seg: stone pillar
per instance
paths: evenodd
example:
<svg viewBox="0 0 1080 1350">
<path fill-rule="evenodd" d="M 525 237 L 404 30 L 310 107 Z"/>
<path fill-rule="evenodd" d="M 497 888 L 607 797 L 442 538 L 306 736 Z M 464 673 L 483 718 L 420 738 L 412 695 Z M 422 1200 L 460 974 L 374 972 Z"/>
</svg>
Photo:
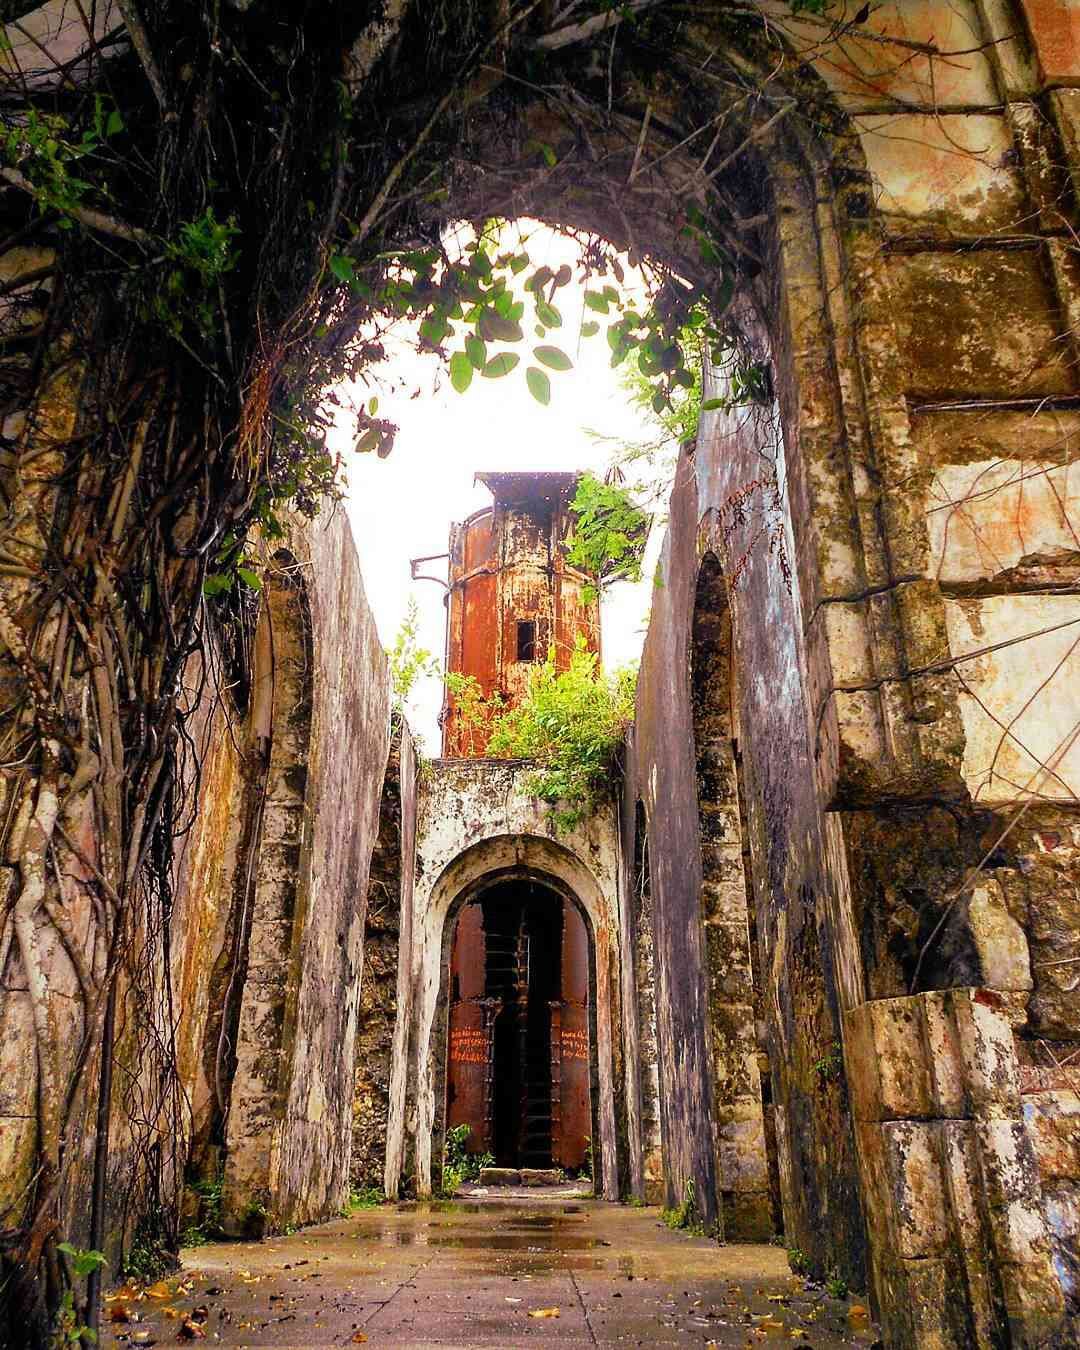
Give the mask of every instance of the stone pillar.
<svg viewBox="0 0 1080 1350">
<path fill-rule="evenodd" d="M 870 1235 L 873 1284 L 887 1344 L 965 1349 L 1000 1346 L 1003 1326 L 1013 1347 L 1045 1346 L 1064 1324 L 1065 1307 L 1041 1204 L 1041 1178 L 1035 1147 L 1022 1113 L 1017 1060 L 1006 998 L 986 988 L 962 988 L 866 1002 L 845 1014 L 845 1050 Z"/>
</svg>

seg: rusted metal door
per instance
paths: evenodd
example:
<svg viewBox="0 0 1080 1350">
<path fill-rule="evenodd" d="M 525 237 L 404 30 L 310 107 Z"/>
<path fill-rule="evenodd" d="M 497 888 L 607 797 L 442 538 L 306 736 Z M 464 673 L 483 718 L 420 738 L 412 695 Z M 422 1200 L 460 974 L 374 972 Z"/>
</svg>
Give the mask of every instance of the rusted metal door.
<svg viewBox="0 0 1080 1350">
<path fill-rule="evenodd" d="M 586 926 L 575 906 L 564 900 L 560 999 L 552 1005 L 552 1153 L 555 1164 L 576 1172 L 585 1162 L 591 1129 L 588 986 L 589 952 Z"/>
<path fill-rule="evenodd" d="M 493 1045 L 492 1028 L 497 1002 L 485 997 L 486 944 L 482 910 L 479 904 L 468 904 L 461 910 L 452 946 L 449 1021 L 447 1101 L 447 1122 L 449 1129 L 465 1123 L 471 1128 L 465 1147 L 471 1153 L 485 1152 L 491 1145 L 491 1106 L 493 1067 Z"/>
</svg>

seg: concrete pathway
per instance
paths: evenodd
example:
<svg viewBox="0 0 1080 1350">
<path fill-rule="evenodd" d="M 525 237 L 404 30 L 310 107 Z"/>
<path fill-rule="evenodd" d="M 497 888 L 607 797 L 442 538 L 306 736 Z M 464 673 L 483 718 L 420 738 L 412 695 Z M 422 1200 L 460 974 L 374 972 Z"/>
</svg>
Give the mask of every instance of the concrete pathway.
<svg viewBox="0 0 1080 1350">
<path fill-rule="evenodd" d="M 630 1208 L 564 1195 L 509 1198 L 474 1197 L 462 1202 L 388 1205 L 289 1236 L 252 1243 L 213 1244 L 184 1250 L 182 1274 L 157 1284 L 141 1299 L 124 1290 L 107 1305 L 140 1320 L 109 1323 L 104 1346 L 164 1345 L 190 1339 L 230 1346 L 502 1347 L 691 1346 L 740 1347 L 787 1343 L 824 1350 L 851 1345 L 872 1346 L 877 1338 L 860 1301 L 830 1299 L 791 1276 L 783 1249 L 756 1245 L 722 1246 L 665 1229 L 656 1210 Z"/>
</svg>

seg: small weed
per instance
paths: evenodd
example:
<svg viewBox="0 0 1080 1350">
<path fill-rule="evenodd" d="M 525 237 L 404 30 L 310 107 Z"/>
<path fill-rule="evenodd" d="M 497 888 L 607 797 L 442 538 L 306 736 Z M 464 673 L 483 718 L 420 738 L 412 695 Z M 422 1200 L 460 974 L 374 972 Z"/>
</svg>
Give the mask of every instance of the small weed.
<svg viewBox="0 0 1080 1350">
<path fill-rule="evenodd" d="M 637 1208 L 644 1208 L 647 1206 L 647 1202 L 644 1197 L 636 1196 L 630 1196 L 627 1201 L 627 1203 L 630 1207 Z"/>
<path fill-rule="evenodd" d="M 51 1342 L 52 1350 L 63 1350 L 94 1343 L 97 1339 L 95 1333 L 83 1324 L 76 1308 L 73 1290 L 69 1288 L 64 1293 L 54 1322 Z M 104 1253 L 91 1249 L 80 1249 L 67 1242 L 61 1242 L 56 1249 L 70 1260 L 72 1273 L 77 1278 L 84 1278 L 107 1263 Z"/>
<path fill-rule="evenodd" d="M 359 1210 L 377 1208 L 386 1202 L 386 1197 L 381 1187 L 373 1186 L 367 1186 L 352 1189 L 342 1211 L 346 1217 Z"/>
<path fill-rule="evenodd" d="M 665 1208 L 661 1210 L 661 1220 L 670 1230 L 681 1231 L 694 1236 L 706 1236 L 706 1230 L 702 1222 L 696 1216 L 696 1199 L 694 1182 L 691 1177 L 685 1183 L 684 1198 L 681 1204 L 674 1208 Z"/>
<path fill-rule="evenodd" d="M 482 1169 L 493 1166 L 495 1159 L 489 1151 L 477 1155 L 466 1151 L 466 1143 L 471 1133 L 471 1127 L 465 1123 L 449 1129 L 445 1137 L 444 1159 L 439 1196 L 443 1199 L 452 1199 L 457 1190 L 464 1182 L 477 1179 Z"/>
<path fill-rule="evenodd" d="M 814 1065 L 814 1070 L 818 1075 L 820 1079 L 827 1082 L 839 1079 L 842 1073 L 843 1067 L 842 1049 L 839 1042 L 834 1041 L 828 1055 L 821 1058 Z"/>
<path fill-rule="evenodd" d="M 843 1299 L 847 1297 L 849 1290 L 848 1283 L 834 1267 L 825 1281 L 825 1289 L 830 1298 Z"/>
<path fill-rule="evenodd" d="M 809 1260 L 803 1251 L 797 1247 L 788 1247 L 787 1252 L 790 1268 L 795 1275 L 804 1276 L 809 1272 Z"/>
</svg>

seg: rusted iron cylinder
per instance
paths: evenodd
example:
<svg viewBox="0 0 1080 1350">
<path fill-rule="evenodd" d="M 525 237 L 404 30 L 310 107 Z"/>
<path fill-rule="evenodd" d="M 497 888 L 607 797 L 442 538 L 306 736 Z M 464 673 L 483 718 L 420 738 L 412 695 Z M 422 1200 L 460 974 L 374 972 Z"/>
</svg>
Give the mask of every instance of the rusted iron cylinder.
<svg viewBox="0 0 1080 1350">
<path fill-rule="evenodd" d="M 502 707 L 515 706 L 527 688 L 530 671 L 553 650 L 557 669 L 566 669 L 577 641 L 583 640 L 587 650 L 600 654 L 599 600 L 590 591 L 593 578 L 566 562 L 566 543 L 571 524 L 570 502 L 576 489 L 577 473 L 486 473 L 477 476 L 493 493 L 493 503 L 450 530 L 447 656 L 447 671 L 474 677 L 485 702 L 499 695 Z M 443 756 L 477 758 L 486 752 L 487 725 L 463 719 L 453 696 L 448 695 L 443 714 Z"/>
</svg>

